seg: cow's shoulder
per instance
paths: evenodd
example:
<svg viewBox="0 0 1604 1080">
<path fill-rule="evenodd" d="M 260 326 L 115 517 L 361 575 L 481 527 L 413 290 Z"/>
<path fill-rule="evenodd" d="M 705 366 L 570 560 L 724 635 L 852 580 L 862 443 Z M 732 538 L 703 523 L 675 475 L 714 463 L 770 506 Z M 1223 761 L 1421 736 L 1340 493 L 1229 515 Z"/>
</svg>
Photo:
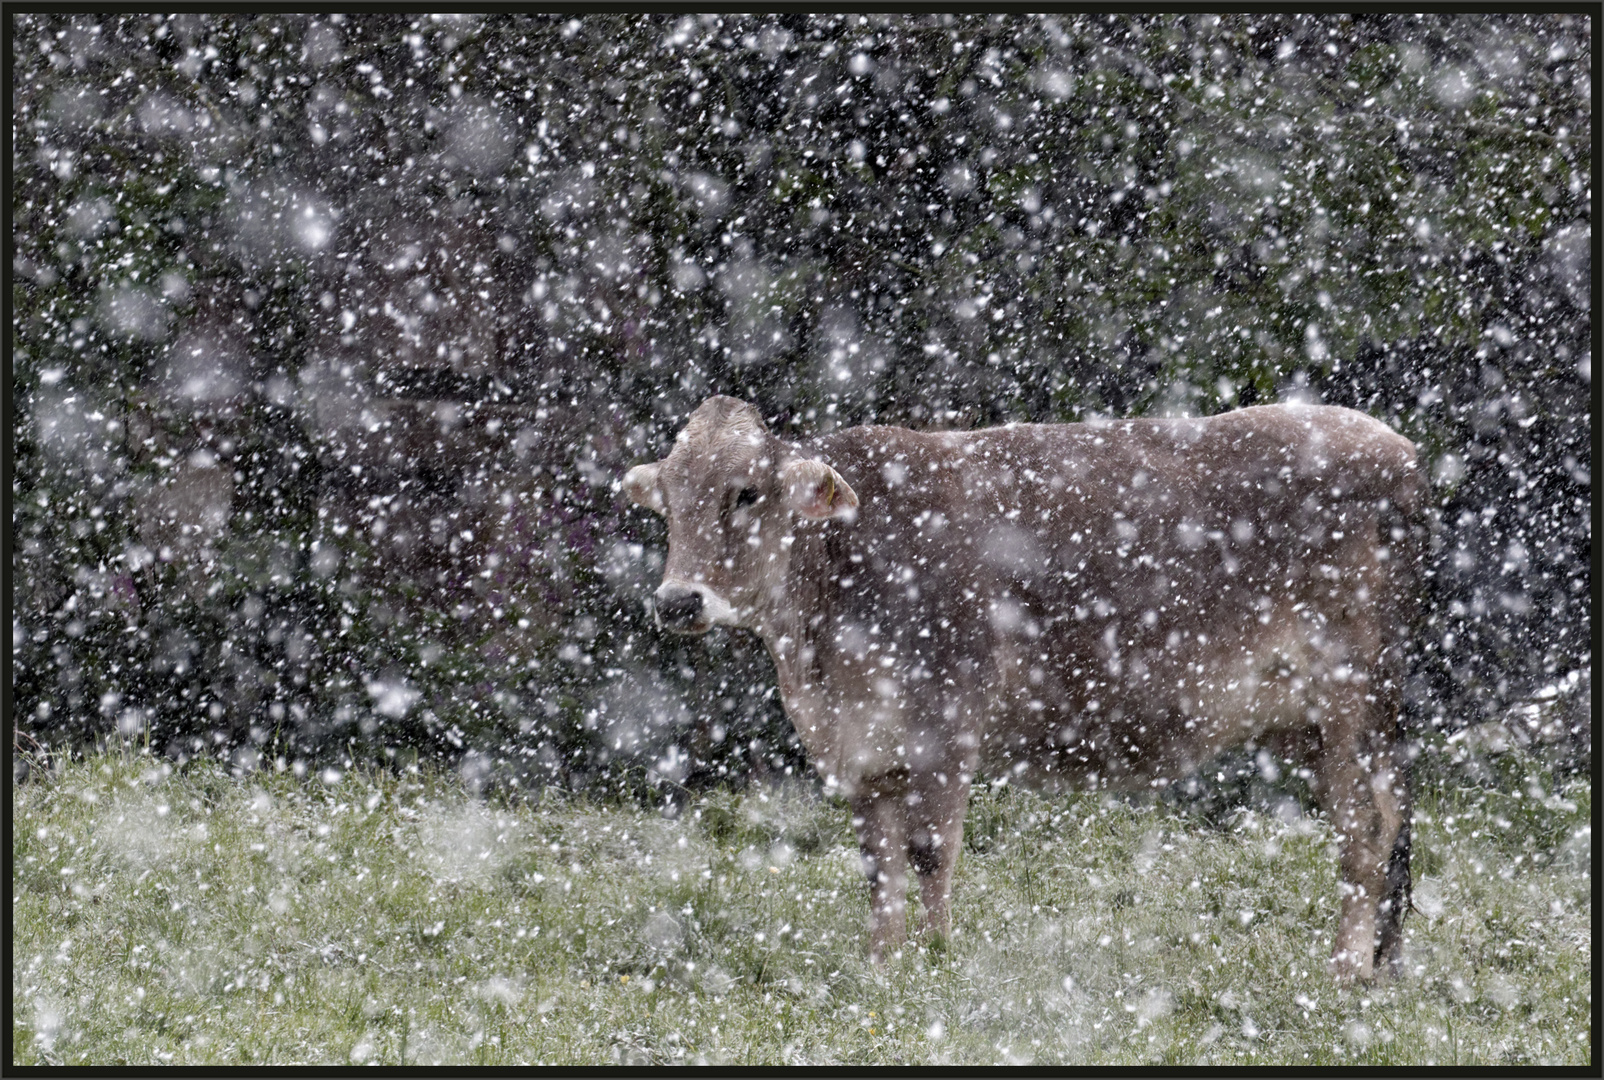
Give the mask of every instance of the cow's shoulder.
<svg viewBox="0 0 1604 1080">
<path fill-rule="evenodd" d="M 804 456 L 816 456 L 841 472 L 851 481 L 853 474 L 897 477 L 910 472 L 924 473 L 934 466 L 938 469 L 952 467 L 962 460 L 961 448 L 945 433 L 927 433 L 890 425 L 867 425 L 844 429 L 808 440 L 798 446 Z"/>
</svg>

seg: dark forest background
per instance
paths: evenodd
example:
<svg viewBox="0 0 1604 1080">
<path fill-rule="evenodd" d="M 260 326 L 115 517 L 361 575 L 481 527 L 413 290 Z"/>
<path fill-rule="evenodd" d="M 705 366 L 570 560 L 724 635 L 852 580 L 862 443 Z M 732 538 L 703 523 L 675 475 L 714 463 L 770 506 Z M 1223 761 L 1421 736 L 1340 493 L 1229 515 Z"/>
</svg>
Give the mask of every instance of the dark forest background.
<svg viewBox="0 0 1604 1080">
<path fill-rule="evenodd" d="M 760 642 L 735 632 L 686 643 L 656 633 L 643 607 L 662 565 L 663 527 L 622 501 L 616 483 L 628 465 L 662 456 L 688 411 L 715 391 L 752 399 L 788 437 L 869 421 L 928 428 L 1195 412 L 1298 397 L 1361 408 L 1418 441 L 1431 471 L 1438 519 L 1407 722 L 1421 736 L 1494 720 L 1582 761 L 1590 723 L 1591 28 L 1584 16 L 553 17 L 12 15 L 11 697 L 16 748 L 31 754 L 123 738 L 168 755 L 228 754 L 236 764 L 436 758 L 511 784 L 687 786 L 802 766 Z"/>
</svg>

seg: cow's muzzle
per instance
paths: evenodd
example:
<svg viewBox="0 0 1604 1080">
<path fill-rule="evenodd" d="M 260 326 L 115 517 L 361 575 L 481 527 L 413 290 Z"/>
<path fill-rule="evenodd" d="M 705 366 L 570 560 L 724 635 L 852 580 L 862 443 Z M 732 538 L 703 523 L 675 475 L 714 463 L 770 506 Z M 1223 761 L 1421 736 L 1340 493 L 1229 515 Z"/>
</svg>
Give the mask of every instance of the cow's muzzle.
<svg viewBox="0 0 1604 1080">
<path fill-rule="evenodd" d="M 655 608 L 658 624 L 666 629 L 681 633 L 701 633 L 709 628 L 710 623 L 704 614 L 705 603 L 699 591 L 678 586 L 665 584 L 657 590 Z"/>
</svg>

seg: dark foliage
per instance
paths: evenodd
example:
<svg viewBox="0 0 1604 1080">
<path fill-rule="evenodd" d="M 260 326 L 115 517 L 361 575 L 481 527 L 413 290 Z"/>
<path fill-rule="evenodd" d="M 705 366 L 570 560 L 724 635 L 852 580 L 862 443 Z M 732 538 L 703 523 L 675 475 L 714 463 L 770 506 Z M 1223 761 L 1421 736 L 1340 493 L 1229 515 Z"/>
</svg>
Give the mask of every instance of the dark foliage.
<svg viewBox="0 0 1604 1080">
<path fill-rule="evenodd" d="M 642 608 L 662 558 L 662 527 L 622 504 L 615 483 L 627 465 L 661 455 L 686 414 L 714 391 L 752 399 L 786 435 L 866 422 L 945 427 L 1228 408 L 1297 395 L 1367 410 L 1419 441 L 1433 474 L 1441 527 L 1432 553 L 1410 723 L 1451 728 L 1495 717 L 1589 663 L 1591 52 L 1586 19 L 1571 16 L 555 17 L 22 15 L 13 20 L 13 707 L 19 736 L 59 745 L 121 734 L 175 755 L 444 756 L 485 777 L 669 787 L 802 765 L 760 645 L 739 633 L 690 644 L 658 636 Z"/>
</svg>

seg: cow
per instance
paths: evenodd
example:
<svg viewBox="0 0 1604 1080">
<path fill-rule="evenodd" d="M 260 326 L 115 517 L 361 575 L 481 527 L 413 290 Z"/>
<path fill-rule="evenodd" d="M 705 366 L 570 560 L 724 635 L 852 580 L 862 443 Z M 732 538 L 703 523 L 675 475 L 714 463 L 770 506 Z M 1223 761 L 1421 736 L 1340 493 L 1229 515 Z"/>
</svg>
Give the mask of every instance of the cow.
<svg viewBox="0 0 1604 1080">
<path fill-rule="evenodd" d="M 794 443 L 774 436 L 752 404 L 716 395 L 693 411 L 666 459 L 630 468 L 620 487 L 628 498 L 666 518 L 668 550 L 654 611 L 662 629 L 692 636 L 719 625 L 755 631 L 772 654 L 784 707 L 825 787 L 847 798 L 870 887 L 870 955 L 878 962 L 904 941 L 908 865 L 917 873 L 927 933 L 949 934 L 951 885 L 970 788 L 977 775 L 1043 788 L 1155 788 L 1185 777 L 1229 747 L 1259 747 L 1298 764 L 1339 837 L 1341 898 L 1330 968 L 1340 981 L 1367 980 L 1383 962 L 1396 970 L 1410 890 L 1408 756 L 1397 728 L 1424 491 L 1415 445 L 1376 420 L 1346 408 L 1297 403 L 1247 407 L 1205 418 L 1135 419 L 924 432 L 889 426 L 852 427 Z"/>
</svg>

